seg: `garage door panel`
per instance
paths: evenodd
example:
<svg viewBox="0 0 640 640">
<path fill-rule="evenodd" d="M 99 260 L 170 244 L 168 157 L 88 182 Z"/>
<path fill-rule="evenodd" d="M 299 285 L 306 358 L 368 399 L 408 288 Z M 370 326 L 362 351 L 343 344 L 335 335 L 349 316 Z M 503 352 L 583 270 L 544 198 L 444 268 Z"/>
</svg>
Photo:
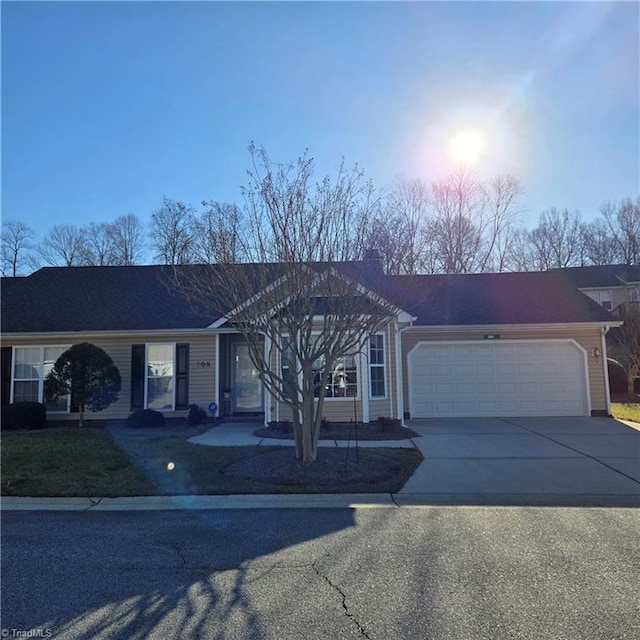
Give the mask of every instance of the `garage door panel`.
<svg viewBox="0 0 640 640">
<path fill-rule="evenodd" d="M 424 343 L 416 347 L 409 355 L 408 365 L 409 371 L 410 409 L 412 417 L 582 415 L 588 414 L 588 402 L 584 352 L 572 341 L 538 342 L 533 343 L 500 341 L 489 343 L 458 343 L 452 344 Z"/>
</svg>

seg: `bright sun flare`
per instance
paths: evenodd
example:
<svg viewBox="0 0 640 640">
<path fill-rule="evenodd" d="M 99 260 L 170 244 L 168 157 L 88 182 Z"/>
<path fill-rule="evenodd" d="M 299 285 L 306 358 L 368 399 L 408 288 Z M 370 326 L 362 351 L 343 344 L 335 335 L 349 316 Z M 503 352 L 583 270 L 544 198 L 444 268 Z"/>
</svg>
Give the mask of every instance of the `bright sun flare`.
<svg viewBox="0 0 640 640">
<path fill-rule="evenodd" d="M 482 133 L 471 130 L 467 130 L 459 133 L 450 140 L 449 147 L 450 154 L 454 161 L 463 164 L 472 164 L 476 162 L 485 148 L 485 139 Z"/>
</svg>

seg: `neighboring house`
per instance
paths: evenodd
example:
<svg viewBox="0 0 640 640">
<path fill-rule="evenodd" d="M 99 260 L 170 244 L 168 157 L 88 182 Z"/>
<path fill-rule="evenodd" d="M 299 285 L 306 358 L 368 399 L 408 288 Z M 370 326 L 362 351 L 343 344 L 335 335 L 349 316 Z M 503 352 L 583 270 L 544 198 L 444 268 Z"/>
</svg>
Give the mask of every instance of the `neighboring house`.
<svg viewBox="0 0 640 640">
<path fill-rule="evenodd" d="M 630 303 L 640 303 L 640 265 L 631 266 L 623 264 L 616 265 L 605 265 L 563 268 L 557 270 L 573 285 L 607 310 L 615 312 L 621 304 Z"/>
<path fill-rule="evenodd" d="M 384 276 L 378 266 L 362 287 L 393 302 L 397 311 L 382 330 L 369 338 L 361 353 L 346 355 L 332 376 L 323 414 L 331 420 L 374 420 L 381 416 L 412 418 L 482 416 L 575 416 L 609 414 L 605 335 L 610 327 L 620 324 L 606 310 L 578 291 L 561 272 L 417 276 Z M 100 346 L 112 357 L 123 378 L 119 400 L 101 413 L 89 414 L 86 419 L 124 418 L 134 410 L 149 407 L 163 412 L 167 417 L 184 415 L 192 402 L 207 408 L 214 401 L 224 414 L 264 416 L 265 422 L 287 418 L 288 407 L 265 393 L 242 337 L 219 316 L 198 312 L 167 286 L 173 268 L 159 265 L 122 267 L 46 267 L 27 277 L 2 279 L 2 403 L 43 399 L 43 379 L 59 355 L 72 344 L 86 340 Z M 74 408 L 67 397 L 48 407 L 50 419 L 67 418 Z"/>
</svg>

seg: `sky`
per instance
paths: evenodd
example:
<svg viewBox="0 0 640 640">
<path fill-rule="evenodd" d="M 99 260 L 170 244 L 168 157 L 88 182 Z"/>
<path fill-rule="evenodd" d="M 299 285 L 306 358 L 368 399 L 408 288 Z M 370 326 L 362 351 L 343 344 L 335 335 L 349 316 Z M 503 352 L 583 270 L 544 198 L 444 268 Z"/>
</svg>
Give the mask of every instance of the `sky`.
<svg viewBox="0 0 640 640">
<path fill-rule="evenodd" d="M 165 196 L 198 206 L 205 199 L 242 203 L 240 186 L 247 184 L 250 142 L 265 147 L 274 162 L 291 162 L 307 149 L 315 160 L 318 178 L 334 173 L 342 158 L 349 167 L 357 163 L 378 188 L 388 188 L 399 177 L 436 181 L 455 170 L 461 160 L 451 156 L 450 140 L 465 131 L 474 131 L 484 142 L 471 166 L 482 181 L 509 172 L 523 183 L 524 224 L 532 228 L 542 211 L 551 207 L 578 209 L 587 221 L 595 217 L 604 201 L 640 196 L 640 4 L 633 2 L 257 2 L 1 2 L 2 219 L 26 222 L 41 236 L 54 224 L 108 222 L 125 213 L 135 213 L 146 223 Z"/>
</svg>

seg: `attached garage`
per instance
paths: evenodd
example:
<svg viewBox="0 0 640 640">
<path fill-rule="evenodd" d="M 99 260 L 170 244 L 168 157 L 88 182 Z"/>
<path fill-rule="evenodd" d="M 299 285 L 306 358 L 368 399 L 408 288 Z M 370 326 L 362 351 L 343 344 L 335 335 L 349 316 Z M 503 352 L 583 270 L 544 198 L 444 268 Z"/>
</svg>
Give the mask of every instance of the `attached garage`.
<svg viewBox="0 0 640 640">
<path fill-rule="evenodd" d="M 590 416 L 590 404 L 587 380 L 586 351 L 573 340 L 482 340 L 484 341 L 420 342 L 408 353 L 409 409 L 412 418 L 489 416 L 494 417 L 525 416 Z"/>
</svg>

